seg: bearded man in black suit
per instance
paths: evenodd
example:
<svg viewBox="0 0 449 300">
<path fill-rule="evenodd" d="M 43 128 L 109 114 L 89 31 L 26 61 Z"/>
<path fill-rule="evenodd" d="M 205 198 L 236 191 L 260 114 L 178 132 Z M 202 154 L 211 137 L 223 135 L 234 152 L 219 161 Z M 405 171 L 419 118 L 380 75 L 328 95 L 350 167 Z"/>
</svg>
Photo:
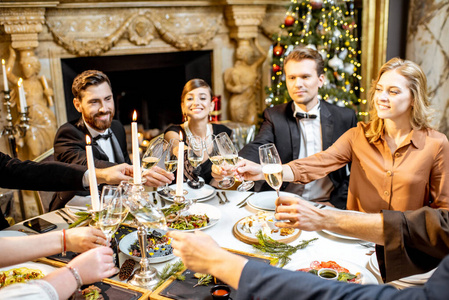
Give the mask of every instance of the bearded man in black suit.
<svg viewBox="0 0 449 300">
<path fill-rule="evenodd" d="M 345 132 L 349 129 L 356 126 L 357 121 L 354 111 L 348 108 L 342 108 L 324 101 L 320 101 L 318 97 L 318 90 L 325 83 L 324 62 L 318 51 L 304 47 L 297 47 L 284 59 L 284 69 L 286 77 L 286 83 L 289 94 L 293 101 L 285 104 L 277 105 L 264 111 L 264 120 L 259 132 L 254 141 L 246 145 L 239 153 L 240 157 L 259 163 L 258 146 L 269 143 L 274 143 L 280 156 L 282 163 L 287 163 L 296 159 L 309 156 L 326 149 L 330 146 Z M 341 168 L 322 179 L 303 185 L 291 183 L 284 183 L 281 189 L 301 196 L 307 200 L 318 201 L 332 205 L 339 208 L 345 208 L 349 179 L 346 168 Z M 256 182 L 255 191 L 272 190 L 266 182 Z"/>
<path fill-rule="evenodd" d="M 59 128 L 54 141 L 54 152 L 55 160 L 73 164 L 87 165 L 86 150 L 86 134 L 92 139 L 92 149 L 96 168 L 105 168 L 116 164 L 125 163 L 131 164 L 127 148 L 125 129 L 119 121 L 113 119 L 115 112 L 115 107 L 110 80 L 103 72 L 95 70 L 88 70 L 78 75 L 72 84 L 73 102 L 75 107 L 82 115 L 80 119 L 66 123 Z M 174 178 L 173 174 L 155 166 L 145 174 L 146 184 L 155 187 L 171 183 Z M 63 192 L 55 194 L 50 205 L 50 210 L 54 210 L 62 207 L 76 194 L 84 196 L 85 192 Z"/>
</svg>

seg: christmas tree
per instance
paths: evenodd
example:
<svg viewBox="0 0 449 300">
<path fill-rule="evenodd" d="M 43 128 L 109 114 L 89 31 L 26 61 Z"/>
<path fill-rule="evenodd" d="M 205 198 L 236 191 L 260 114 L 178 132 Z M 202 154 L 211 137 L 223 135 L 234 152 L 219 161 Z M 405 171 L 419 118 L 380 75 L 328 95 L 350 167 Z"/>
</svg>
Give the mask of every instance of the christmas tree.
<svg viewBox="0 0 449 300">
<path fill-rule="evenodd" d="M 354 108 L 360 116 L 367 114 L 359 109 L 360 103 L 366 103 L 366 100 L 360 99 L 360 93 L 364 91 L 360 85 L 361 79 L 359 57 L 360 53 L 357 35 L 357 25 L 355 20 L 353 0 L 342 1 L 334 0 L 291 0 L 286 13 L 284 23 L 280 25 L 280 32 L 273 35 L 274 44 L 272 48 L 272 68 L 271 87 L 266 88 L 267 95 L 266 104 L 270 106 L 287 102 L 290 100 L 285 83 L 285 76 L 283 72 L 283 63 L 284 59 L 296 45 L 303 45 L 318 50 L 325 62 L 325 84 L 320 90 L 320 95 L 322 99 L 334 104 Z"/>
</svg>

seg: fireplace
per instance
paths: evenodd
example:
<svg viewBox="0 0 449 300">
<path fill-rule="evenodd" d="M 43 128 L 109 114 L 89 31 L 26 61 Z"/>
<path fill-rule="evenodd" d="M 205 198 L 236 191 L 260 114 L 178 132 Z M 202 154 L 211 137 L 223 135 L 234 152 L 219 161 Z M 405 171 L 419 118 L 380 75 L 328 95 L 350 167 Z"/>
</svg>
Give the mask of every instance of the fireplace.
<svg viewBox="0 0 449 300">
<path fill-rule="evenodd" d="M 123 124 L 130 124 L 133 110 L 137 110 L 139 114 L 138 123 L 143 125 L 145 130 L 155 128 L 163 130 L 171 123 L 180 123 L 182 119 L 180 104 L 180 97 L 184 84 L 192 78 L 202 78 L 211 85 L 211 59 L 212 51 L 188 51 L 186 52 L 178 52 L 132 55 L 89 57 L 70 58 L 61 60 L 67 120 L 73 120 L 81 117 L 72 104 L 73 96 L 71 90 L 71 86 L 75 76 L 85 70 L 92 69 L 97 69 L 106 73 L 111 81 L 116 110 L 116 118 Z"/>
</svg>

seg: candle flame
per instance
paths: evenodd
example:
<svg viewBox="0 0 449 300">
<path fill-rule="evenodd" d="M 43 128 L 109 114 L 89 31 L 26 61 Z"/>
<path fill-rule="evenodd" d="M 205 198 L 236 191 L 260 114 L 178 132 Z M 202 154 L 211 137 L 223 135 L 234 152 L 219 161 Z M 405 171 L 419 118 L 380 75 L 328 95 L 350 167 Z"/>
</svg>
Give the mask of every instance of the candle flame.
<svg viewBox="0 0 449 300">
<path fill-rule="evenodd" d="M 6 60 L 2 59 L 2 65 L 5 65 L 5 61 Z"/>
<path fill-rule="evenodd" d="M 87 134 L 86 136 L 86 144 L 89 145 L 91 144 L 91 139 Z"/>
<path fill-rule="evenodd" d="M 20 87 L 22 85 L 23 79 L 21 78 L 19 78 L 18 83 L 18 87 Z"/>
<path fill-rule="evenodd" d="M 179 132 L 180 140 L 182 141 L 183 140 L 183 136 L 181 131 Z"/>
<path fill-rule="evenodd" d="M 132 120 L 133 118 L 134 123 L 137 119 L 137 114 L 136 110 L 134 110 Z"/>
</svg>

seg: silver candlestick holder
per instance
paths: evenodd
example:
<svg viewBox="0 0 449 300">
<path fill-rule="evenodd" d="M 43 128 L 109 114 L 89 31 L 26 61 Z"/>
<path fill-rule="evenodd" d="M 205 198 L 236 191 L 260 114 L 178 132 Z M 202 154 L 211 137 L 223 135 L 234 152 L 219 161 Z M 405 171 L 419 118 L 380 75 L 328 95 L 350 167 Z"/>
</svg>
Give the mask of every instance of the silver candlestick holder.
<svg viewBox="0 0 449 300">
<path fill-rule="evenodd" d="M 24 137 L 29 127 L 29 117 L 28 106 L 23 109 L 23 111 L 19 112 L 19 122 L 14 122 L 13 121 L 13 117 L 11 111 L 11 107 L 14 103 L 11 99 L 10 90 L 3 91 L 4 97 L 4 105 L 6 109 L 6 122 L 3 128 L 0 133 L 0 136 L 7 136 L 8 140 L 9 149 L 11 154 L 13 158 L 18 158 L 16 140 L 16 136 Z M 21 213 L 23 219 L 25 219 L 25 208 L 22 193 L 19 191 L 18 195 Z M 19 123 L 15 125 L 14 123 Z"/>
<path fill-rule="evenodd" d="M 149 199 L 149 194 L 144 191 L 144 187 L 140 184 L 129 184 L 132 187 L 128 189 L 128 195 L 126 203 L 129 209 L 130 213 L 134 215 L 138 222 L 138 227 L 137 234 L 140 247 L 141 258 L 140 261 L 140 267 L 128 282 L 133 285 L 148 289 L 154 288 L 160 279 L 157 271 L 154 267 L 150 266 L 150 260 L 147 254 L 147 232 L 149 228 L 159 228 L 167 231 L 165 216 L 163 214 Z"/>
</svg>

